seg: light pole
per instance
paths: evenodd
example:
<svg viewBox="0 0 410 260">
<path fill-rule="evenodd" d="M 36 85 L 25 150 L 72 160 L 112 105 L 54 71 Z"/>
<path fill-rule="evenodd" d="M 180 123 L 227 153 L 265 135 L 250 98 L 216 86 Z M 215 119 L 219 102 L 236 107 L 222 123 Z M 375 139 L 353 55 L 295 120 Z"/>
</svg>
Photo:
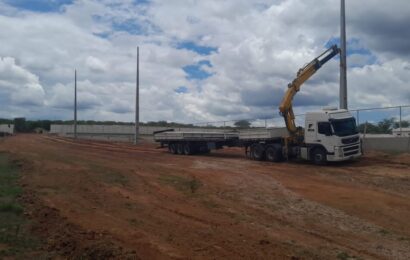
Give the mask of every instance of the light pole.
<svg viewBox="0 0 410 260">
<path fill-rule="evenodd" d="M 138 140 L 139 132 L 139 46 L 137 46 L 137 61 L 136 80 L 136 98 L 135 121 L 135 129 L 134 144 L 137 144 Z"/>
<path fill-rule="evenodd" d="M 74 100 L 74 138 L 77 139 L 77 73 L 75 69 L 75 77 Z"/>
<path fill-rule="evenodd" d="M 346 69 L 347 71 L 346 52 L 346 39 L 345 18 L 345 0 L 341 0 L 341 9 L 340 30 L 340 43 L 341 47 L 340 60 L 340 91 L 339 95 L 340 99 L 340 109 L 346 109 L 348 108 L 347 99 L 347 74 Z"/>
</svg>

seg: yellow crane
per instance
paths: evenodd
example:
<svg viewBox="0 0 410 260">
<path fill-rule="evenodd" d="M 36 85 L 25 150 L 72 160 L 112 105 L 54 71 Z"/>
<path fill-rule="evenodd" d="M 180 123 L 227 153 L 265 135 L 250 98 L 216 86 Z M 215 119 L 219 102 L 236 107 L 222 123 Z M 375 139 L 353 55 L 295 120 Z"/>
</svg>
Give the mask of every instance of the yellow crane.
<svg viewBox="0 0 410 260">
<path fill-rule="evenodd" d="M 313 75 L 327 62 L 335 56 L 341 51 L 337 46 L 338 45 L 333 45 L 328 49 L 299 70 L 295 79 L 289 84 L 286 92 L 279 107 L 280 113 L 283 116 L 288 130 L 292 136 L 302 136 L 303 134 L 302 130 L 296 126 L 295 121 L 295 116 L 293 110 L 292 103 L 293 99 L 296 94 L 300 89 L 301 85 L 306 81 Z"/>
</svg>

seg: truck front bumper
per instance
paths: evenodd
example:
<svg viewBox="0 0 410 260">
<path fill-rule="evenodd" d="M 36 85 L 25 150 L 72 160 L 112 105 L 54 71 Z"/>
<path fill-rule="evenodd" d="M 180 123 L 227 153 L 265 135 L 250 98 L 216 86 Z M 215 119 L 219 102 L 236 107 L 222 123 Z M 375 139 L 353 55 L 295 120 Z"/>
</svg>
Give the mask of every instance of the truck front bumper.
<svg viewBox="0 0 410 260">
<path fill-rule="evenodd" d="M 361 149 L 361 145 L 360 143 L 356 143 L 351 145 L 334 147 L 334 153 L 332 154 L 328 154 L 327 157 L 327 161 L 344 161 L 354 159 L 359 157 L 362 156 Z"/>
</svg>

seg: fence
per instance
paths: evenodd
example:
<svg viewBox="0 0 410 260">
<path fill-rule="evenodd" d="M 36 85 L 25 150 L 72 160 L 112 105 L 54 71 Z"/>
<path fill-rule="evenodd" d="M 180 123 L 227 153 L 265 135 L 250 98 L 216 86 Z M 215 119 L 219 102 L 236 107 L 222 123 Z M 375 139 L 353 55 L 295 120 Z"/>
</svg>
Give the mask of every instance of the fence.
<svg viewBox="0 0 410 260">
<path fill-rule="evenodd" d="M 391 133 L 392 129 L 401 129 L 410 127 L 410 105 L 403 105 L 399 106 L 354 109 L 350 109 L 350 111 L 355 118 L 356 122 L 359 127 L 359 131 L 363 132 L 364 124 L 367 123 L 368 129 L 370 132 L 379 133 Z M 283 117 L 279 115 L 269 118 L 260 118 L 229 120 L 196 123 L 193 125 L 200 127 L 241 127 L 245 128 L 250 127 L 284 127 L 285 125 Z M 297 125 L 304 126 L 305 114 L 295 114 L 295 120 Z"/>
</svg>

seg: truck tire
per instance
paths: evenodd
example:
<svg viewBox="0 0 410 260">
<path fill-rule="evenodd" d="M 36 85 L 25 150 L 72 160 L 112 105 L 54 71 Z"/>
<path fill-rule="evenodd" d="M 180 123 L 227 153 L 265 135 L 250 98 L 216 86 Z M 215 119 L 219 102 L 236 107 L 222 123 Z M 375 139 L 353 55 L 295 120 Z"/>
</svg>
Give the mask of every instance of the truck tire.
<svg viewBox="0 0 410 260">
<path fill-rule="evenodd" d="M 172 143 L 171 142 L 168 146 L 169 152 L 173 154 L 177 154 L 177 149 L 176 144 Z"/>
<path fill-rule="evenodd" d="M 204 144 L 197 146 L 197 149 L 196 149 L 198 153 L 202 154 L 206 154 L 210 153 L 210 150 L 206 144 L 205 145 Z"/>
<path fill-rule="evenodd" d="M 312 156 L 311 159 L 312 160 L 314 164 L 318 165 L 322 165 L 326 164 L 327 160 L 326 156 L 326 152 L 323 148 L 317 147 L 319 148 L 314 148 L 311 155 Z"/>
<path fill-rule="evenodd" d="M 182 143 L 178 143 L 177 146 L 177 153 L 181 155 L 185 154 L 184 153 L 184 144 Z"/>
<path fill-rule="evenodd" d="M 281 150 L 281 146 L 279 145 L 272 145 L 268 146 L 265 153 L 266 155 L 266 159 L 271 162 L 279 162 L 283 161 L 282 151 Z"/>
<path fill-rule="evenodd" d="M 184 153 L 187 155 L 192 155 L 194 152 L 194 148 L 192 144 L 190 143 L 185 143 L 184 146 Z"/>
<path fill-rule="evenodd" d="M 251 145 L 251 155 L 252 159 L 256 160 L 261 161 L 265 159 L 265 149 L 264 145 L 258 143 L 256 144 Z"/>
</svg>

